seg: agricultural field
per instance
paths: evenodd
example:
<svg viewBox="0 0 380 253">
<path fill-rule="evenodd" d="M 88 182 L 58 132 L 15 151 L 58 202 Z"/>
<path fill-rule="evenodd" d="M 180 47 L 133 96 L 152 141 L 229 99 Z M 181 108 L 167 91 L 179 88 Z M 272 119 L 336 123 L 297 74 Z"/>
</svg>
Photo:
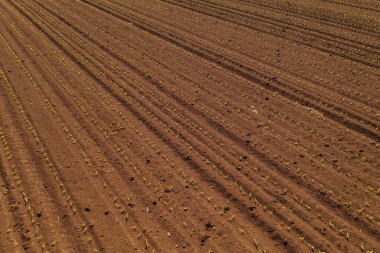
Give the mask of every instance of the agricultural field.
<svg viewBox="0 0 380 253">
<path fill-rule="evenodd" d="M 257 252 L 380 253 L 380 2 L 373 0 L 127 0 L 2 0 L 0 7 L 0 252 L 169 252 L 240 253 Z"/>
</svg>

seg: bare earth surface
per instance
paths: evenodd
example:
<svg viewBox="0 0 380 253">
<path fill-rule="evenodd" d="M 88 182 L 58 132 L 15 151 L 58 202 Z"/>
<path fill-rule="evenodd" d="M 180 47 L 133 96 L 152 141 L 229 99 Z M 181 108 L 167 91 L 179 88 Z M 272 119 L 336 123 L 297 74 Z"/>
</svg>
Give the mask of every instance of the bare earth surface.
<svg viewBox="0 0 380 253">
<path fill-rule="evenodd" d="M 3 0 L 0 6 L 0 252 L 225 252 L 229 253 L 252 252 L 380 252 L 380 2 L 373 0 L 354 1 L 350 0 L 127 0 Z"/>
</svg>

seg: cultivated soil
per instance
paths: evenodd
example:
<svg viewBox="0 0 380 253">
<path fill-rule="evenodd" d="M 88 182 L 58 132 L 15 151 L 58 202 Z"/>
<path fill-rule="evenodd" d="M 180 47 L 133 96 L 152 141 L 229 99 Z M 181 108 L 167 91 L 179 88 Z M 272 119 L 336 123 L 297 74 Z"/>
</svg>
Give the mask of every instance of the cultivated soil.
<svg viewBox="0 0 380 253">
<path fill-rule="evenodd" d="M 0 2 L 0 252 L 224 252 L 228 253 L 265 252 L 380 252 L 380 2 L 373 0 L 273 0 L 59 0 L 5 0 Z"/>
</svg>

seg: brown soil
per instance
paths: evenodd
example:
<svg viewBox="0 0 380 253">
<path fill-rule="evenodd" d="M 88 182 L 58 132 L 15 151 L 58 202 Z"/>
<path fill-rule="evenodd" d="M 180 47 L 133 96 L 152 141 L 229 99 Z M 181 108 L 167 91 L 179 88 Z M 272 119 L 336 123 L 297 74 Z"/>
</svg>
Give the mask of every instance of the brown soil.
<svg viewBox="0 0 380 253">
<path fill-rule="evenodd" d="M 7 0 L 0 2 L 0 149 L 0 252 L 308 252 L 380 252 L 380 157 L 380 4 L 373 0 L 360 1 L 322 0 L 267 1 L 263 0 L 129 0 L 37 0 L 33 1 Z"/>
</svg>

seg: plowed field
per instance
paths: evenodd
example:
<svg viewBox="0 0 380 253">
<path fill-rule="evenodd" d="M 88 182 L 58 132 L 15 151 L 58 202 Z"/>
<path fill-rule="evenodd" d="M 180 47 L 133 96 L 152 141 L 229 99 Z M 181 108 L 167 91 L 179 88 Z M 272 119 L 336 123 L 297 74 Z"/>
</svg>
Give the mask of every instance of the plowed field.
<svg viewBox="0 0 380 253">
<path fill-rule="evenodd" d="M 257 252 L 380 252 L 380 2 L 373 0 L 240 0 L 2 0 L 0 7 L 0 252 L 219 252 L 234 253 Z"/>
</svg>

